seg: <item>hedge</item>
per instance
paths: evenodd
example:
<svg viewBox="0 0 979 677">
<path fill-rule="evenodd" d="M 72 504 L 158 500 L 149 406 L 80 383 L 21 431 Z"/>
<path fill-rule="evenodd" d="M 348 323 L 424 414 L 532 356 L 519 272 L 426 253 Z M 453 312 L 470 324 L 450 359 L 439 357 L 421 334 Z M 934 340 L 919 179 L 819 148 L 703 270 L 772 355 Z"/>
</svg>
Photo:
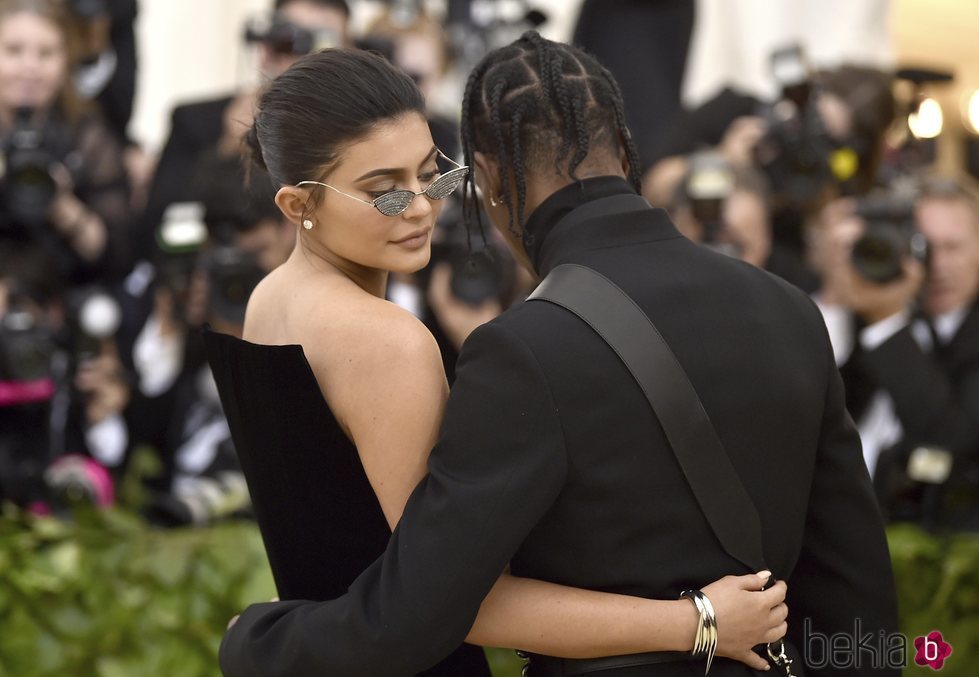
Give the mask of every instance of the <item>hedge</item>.
<svg viewBox="0 0 979 677">
<path fill-rule="evenodd" d="M 0 521 L 0 676 L 69 675 L 104 677 L 217 675 L 216 652 L 227 620 L 251 602 L 269 600 L 275 593 L 257 529 L 249 522 L 231 522 L 208 528 L 153 530 L 131 514 L 118 510 L 77 512 L 71 521 L 27 515 L 6 506 Z M 979 535 L 935 536 L 907 524 L 889 528 L 889 538 L 901 602 L 902 630 L 912 638 L 937 628 L 955 648 L 942 673 L 945 677 L 972 676 L 979 661 Z M 519 662 L 511 651 L 492 650 L 488 653 L 496 676 L 519 675 Z M 911 667 L 909 673 L 927 669 Z"/>
</svg>

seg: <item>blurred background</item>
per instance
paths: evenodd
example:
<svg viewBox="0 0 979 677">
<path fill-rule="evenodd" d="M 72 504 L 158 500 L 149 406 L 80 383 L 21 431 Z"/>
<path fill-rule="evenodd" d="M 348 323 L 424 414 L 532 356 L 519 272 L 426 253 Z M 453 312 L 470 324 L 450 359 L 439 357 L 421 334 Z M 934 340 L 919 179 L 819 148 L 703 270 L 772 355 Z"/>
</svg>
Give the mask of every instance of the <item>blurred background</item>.
<svg viewBox="0 0 979 677">
<path fill-rule="evenodd" d="M 901 600 L 902 630 L 912 637 L 937 628 L 956 649 L 944 670 L 970 676 L 979 662 L 979 109 L 979 4 L 965 0 L 274 0 L 0 0 L 0 620 L 0 675 L 215 675 L 217 647 L 228 618 L 275 592 L 223 412 L 195 330 L 203 324 L 240 336 L 246 301 L 256 283 L 291 253 L 296 234 L 271 201 L 278 186 L 256 169 L 247 185 L 238 150 L 260 88 L 310 51 L 341 45 L 377 50 L 410 74 L 426 94 L 433 137 L 445 154 L 459 160 L 458 117 L 465 76 L 484 54 L 534 27 L 550 39 L 572 41 L 596 55 L 619 80 L 643 166 L 643 194 L 693 240 L 767 270 L 806 291 L 823 313 L 888 531 Z M 419 316 L 437 337 L 451 384 L 457 352 L 472 329 L 523 299 L 534 283 L 513 261 L 499 238 L 468 238 L 458 204 L 450 200 L 441 217 L 429 269 L 391 279 L 387 297 Z M 496 674 L 518 674 L 520 662 L 512 651 L 490 650 Z"/>
</svg>

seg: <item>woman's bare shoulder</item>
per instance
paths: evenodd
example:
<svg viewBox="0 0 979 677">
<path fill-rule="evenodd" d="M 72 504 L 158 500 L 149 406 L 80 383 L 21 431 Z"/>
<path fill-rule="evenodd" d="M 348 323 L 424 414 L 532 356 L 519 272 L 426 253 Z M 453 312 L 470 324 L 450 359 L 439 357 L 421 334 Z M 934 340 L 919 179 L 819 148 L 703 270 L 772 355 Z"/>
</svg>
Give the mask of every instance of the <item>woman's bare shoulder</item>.
<svg viewBox="0 0 979 677">
<path fill-rule="evenodd" d="M 283 296 L 285 286 L 280 269 L 276 269 L 263 278 L 252 292 L 247 303 L 243 332 L 243 339 L 259 344 L 276 345 L 296 343 L 288 339 L 287 314 Z"/>
<path fill-rule="evenodd" d="M 401 358 L 439 355 L 437 343 L 427 327 L 411 313 L 394 304 L 345 284 L 306 284 L 278 268 L 268 275 L 256 288 L 248 303 L 243 337 L 251 342 L 271 344 L 301 344 L 311 365 L 334 366 L 339 361 L 364 363 L 373 360 L 388 360 L 392 354 Z"/>
<path fill-rule="evenodd" d="M 430 365 L 432 358 L 440 358 L 438 346 L 432 334 L 422 322 L 409 312 L 393 303 L 366 294 L 337 299 L 331 314 L 312 314 L 306 320 L 305 336 L 311 348 L 312 359 L 317 359 L 318 352 L 322 349 L 326 360 L 343 362 L 349 365 L 359 364 L 358 368 L 374 370 L 386 366 L 403 370 L 412 370 L 420 362 Z"/>
</svg>

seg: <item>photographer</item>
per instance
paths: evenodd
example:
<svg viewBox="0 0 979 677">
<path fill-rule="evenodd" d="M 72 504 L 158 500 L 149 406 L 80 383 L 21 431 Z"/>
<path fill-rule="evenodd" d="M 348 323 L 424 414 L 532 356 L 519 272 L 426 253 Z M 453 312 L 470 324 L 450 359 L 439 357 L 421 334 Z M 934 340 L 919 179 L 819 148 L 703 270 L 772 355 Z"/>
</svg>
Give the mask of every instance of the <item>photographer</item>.
<svg viewBox="0 0 979 677">
<path fill-rule="evenodd" d="M 135 441 L 155 447 L 162 461 L 163 473 L 148 483 L 152 498 L 147 515 L 160 525 L 203 523 L 247 508 L 248 499 L 224 414 L 209 370 L 201 355 L 198 327 L 205 323 L 226 334 L 241 335 L 247 298 L 262 277 L 283 262 L 293 250 L 295 231 L 284 222 L 273 200 L 275 192 L 267 176 L 254 173 L 247 188 L 238 160 L 213 153 L 203 160 L 197 180 L 205 223 L 199 228 L 208 238 L 192 247 L 171 247 L 158 263 L 160 277 L 155 308 L 137 340 L 134 354 L 139 386 L 128 416 Z M 161 243 L 168 246 L 168 235 L 161 234 Z"/>
<path fill-rule="evenodd" d="M 426 100 L 428 121 L 435 142 L 439 149 L 450 157 L 456 157 L 459 151 L 459 130 L 455 120 L 457 101 L 453 100 L 450 105 L 450 116 L 439 111 L 438 101 L 444 81 L 451 65 L 451 51 L 446 34 L 441 24 L 426 13 L 420 3 L 418 7 L 392 6 L 382 11 L 370 25 L 361 43 L 363 47 L 381 52 L 390 61 L 409 74 L 418 85 Z"/>
<path fill-rule="evenodd" d="M 225 156 L 239 155 L 242 136 L 251 123 L 256 92 L 251 87 L 219 98 L 178 106 L 173 110 L 170 132 L 151 183 L 145 211 L 140 228 L 138 251 L 142 257 L 152 257 L 154 234 L 170 204 L 192 201 L 194 188 L 191 182 L 201 158 L 215 149 Z M 245 39 L 258 45 L 259 67 L 263 80 L 272 80 L 307 53 L 322 48 L 348 44 L 350 11 L 346 0 L 276 0 L 271 20 L 267 26 L 247 28 Z"/>
<path fill-rule="evenodd" d="M 0 236 L 5 246 L 40 249 L 62 276 L 70 282 L 84 282 L 108 278 L 124 269 L 127 258 L 128 189 L 120 145 L 96 113 L 88 109 L 75 95 L 69 77 L 72 60 L 72 22 L 62 3 L 52 0 L 0 0 L 0 150 L 5 170 L 0 180 L 3 207 L 0 213 Z"/>
<path fill-rule="evenodd" d="M 667 208 L 680 231 L 688 238 L 761 268 L 767 268 L 772 254 L 771 239 L 771 222 L 769 209 L 770 189 L 764 176 L 751 168 L 736 168 L 727 162 L 718 154 L 704 153 L 690 158 L 690 170 L 678 188 L 673 199 Z"/>
<path fill-rule="evenodd" d="M 874 69 L 846 66 L 810 75 L 799 49 L 786 49 L 773 54 L 773 73 L 782 86 L 782 99 L 768 106 L 753 98 L 727 89 L 698 109 L 680 114 L 663 132 L 656 155 L 660 159 L 644 177 L 644 195 L 654 204 L 667 204 L 679 184 L 690 170 L 688 154 L 707 144 L 735 168 L 754 167 L 765 174 L 772 188 L 772 222 L 773 248 L 784 263 L 785 277 L 808 292 L 815 291 L 815 279 L 806 263 L 806 235 L 821 208 L 836 196 L 864 194 L 876 184 L 884 134 L 894 117 L 895 104 L 890 88 L 890 77 Z"/>
<path fill-rule="evenodd" d="M 653 166 L 644 179 L 644 192 L 651 201 L 661 202 L 668 198 L 677 182 L 686 170 L 684 156 L 704 147 L 713 147 L 735 166 L 759 165 L 756 146 L 767 136 L 778 131 L 777 127 L 814 112 L 811 129 L 798 128 L 799 140 L 834 147 L 849 147 L 857 154 L 855 193 L 867 192 L 874 184 L 885 132 L 896 114 L 890 76 L 878 70 L 854 65 L 846 65 L 809 74 L 799 50 L 786 49 L 773 54 L 773 71 L 782 88 L 782 99 L 768 105 L 752 96 L 726 88 L 696 109 L 680 111 L 669 124 L 664 125 L 657 141 Z M 825 135 L 828 139 L 804 138 Z"/>
<path fill-rule="evenodd" d="M 890 519 L 964 528 L 979 528 L 979 287 L 979 202 L 974 191 L 963 184 L 931 179 L 924 182 L 914 203 L 913 220 L 918 235 L 890 217 L 889 231 L 873 227 L 873 212 L 857 206 L 854 214 L 836 216 L 837 252 L 851 252 L 827 267 L 827 292 L 821 300 L 847 390 L 848 407 L 859 426 L 868 466 L 874 476 L 881 502 Z M 921 235 L 928 243 L 924 250 Z"/>
<path fill-rule="evenodd" d="M 65 291 L 53 270 L 44 267 L 39 252 L 21 254 L 3 250 L 0 259 L 0 456 L 0 497 L 22 504 L 60 510 L 66 503 L 81 500 L 105 506 L 113 501 L 114 475 L 124 460 L 128 439 L 122 414 L 129 400 L 129 381 L 116 354 L 114 339 L 120 314 L 117 302 L 101 288 Z"/>
<path fill-rule="evenodd" d="M 136 0 L 69 0 L 68 4 L 76 20 L 80 39 L 79 62 L 73 75 L 74 83 L 81 96 L 88 100 L 97 101 L 107 122 L 121 142 L 127 145 L 133 144 L 126 131 L 132 114 L 137 72 L 137 50 L 134 26 L 138 9 Z"/>
</svg>

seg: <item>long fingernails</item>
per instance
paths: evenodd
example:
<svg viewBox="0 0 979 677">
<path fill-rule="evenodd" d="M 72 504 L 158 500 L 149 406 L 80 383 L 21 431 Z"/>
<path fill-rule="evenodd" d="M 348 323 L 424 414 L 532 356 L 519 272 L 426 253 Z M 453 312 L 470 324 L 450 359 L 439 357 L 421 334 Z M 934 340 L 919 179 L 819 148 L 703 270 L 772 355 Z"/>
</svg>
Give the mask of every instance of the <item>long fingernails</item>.
<svg viewBox="0 0 979 677">
<path fill-rule="evenodd" d="M 760 578 L 765 579 L 769 578 L 772 574 L 770 571 L 766 570 L 764 571 L 758 572 L 756 575 Z"/>
</svg>

